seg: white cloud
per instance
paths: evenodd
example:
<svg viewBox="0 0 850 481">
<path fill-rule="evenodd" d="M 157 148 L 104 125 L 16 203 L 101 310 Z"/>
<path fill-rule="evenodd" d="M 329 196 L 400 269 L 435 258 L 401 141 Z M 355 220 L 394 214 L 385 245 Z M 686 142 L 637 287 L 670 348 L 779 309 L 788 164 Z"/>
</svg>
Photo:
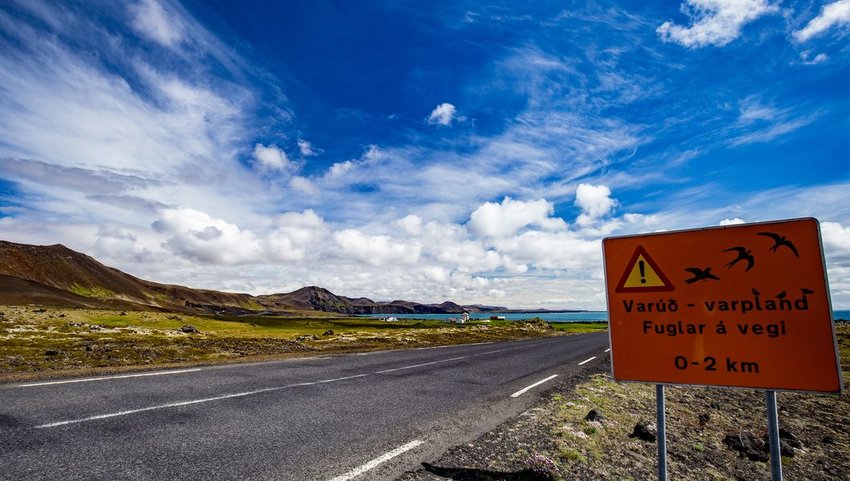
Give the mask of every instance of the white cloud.
<svg viewBox="0 0 850 481">
<path fill-rule="evenodd" d="M 333 233 L 333 238 L 343 255 L 348 256 L 367 264 L 377 266 L 399 263 L 404 264 L 413 264 L 418 260 L 422 247 L 416 242 L 407 242 L 381 235 L 368 235 L 356 229 L 347 229 Z"/>
<path fill-rule="evenodd" d="M 850 26 L 850 0 L 838 0 L 838 1 L 825 5 L 819 15 L 813 19 L 803 28 L 794 32 L 793 35 L 797 41 L 804 42 L 814 37 L 822 34 L 833 27 L 845 27 Z"/>
<path fill-rule="evenodd" d="M 719 223 L 720 226 L 725 226 L 736 225 L 745 223 L 745 221 L 741 219 L 736 217 L 737 218 L 728 218 L 722 219 Z"/>
<path fill-rule="evenodd" d="M 748 98 L 741 102 L 740 109 L 740 115 L 738 121 L 741 123 L 750 123 L 754 121 L 770 121 L 775 119 L 786 112 L 780 111 L 772 107 L 763 105 L 753 98 Z"/>
<path fill-rule="evenodd" d="M 129 6 L 128 8 L 132 16 L 131 26 L 140 34 L 148 39 L 170 48 L 178 45 L 183 41 L 185 33 L 183 28 L 172 12 L 167 11 L 158 0 L 142 0 L 137 3 Z"/>
<path fill-rule="evenodd" d="M 753 96 L 740 101 L 740 114 L 735 124 L 731 126 L 727 142 L 730 146 L 736 146 L 754 143 L 769 142 L 786 135 L 813 122 L 819 114 L 815 113 L 802 116 L 798 115 L 793 108 L 778 108 L 766 105 Z"/>
<path fill-rule="evenodd" d="M 327 172 L 326 177 L 336 185 L 343 178 L 359 169 L 373 167 L 386 157 L 386 153 L 376 145 L 370 145 L 368 149 L 363 153 L 359 159 L 355 159 L 334 163 Z M 372 175 L 367 173 L 366 175 Z"/>
<path fill-rule="evenodd" d="M 295 170 L 295 166 L 290 160 L 285 152 L 275 145 L 265 146 L 259 143 L 254 146 L 253 155 L 256 162 L 255 165 L 264 170 L 273 170 L 285 172 L 289 172 Z"/>
<path fill-rule="evenodd" d="M 526 264 L 532 265 L 537 269 L 560 270 L 574 270 L 572 275 L 577 275 L 581 271 L 601 269 L 601 244 L 599 239 L 587 240 L 581 239 L 575 232 L 557 232 L 529 231 L 516 236 L 499 240 L 495 244 L 498 251 L 509 257 L 514 262 L 521 265 Z"/>
<path fill-rule="evenodd" d="M 173 253 L 189 259 L 207 263 L 220 264 L 244 264 L 258 262 L 262 259 L 261 243 L 253 232 L 240 229 L 237 225 L 213 218 L 204 212 L 186 208 L 172 208 L 163 210 L 160 214 L 160 219 L 155 222 L 153 226 L 156 231 L 167 237 L 164 247 Z"/>
<path fill-rule="evenodd" d="M 308 258 L 316 259 L 322 251 L 323 244 L 330 232 L 329 226 L 325 224 L 324 220 L 312 210 L 308 209 L 301 213 L 295 212 L 290 212 L 279 215 L 275 220 L 276 227 L 267 235 L 266 246 L 268 256 L 271 261 L 302 261 Z"/>
<path fill-rule="evenodd" d="M 611 197 L 611 191 L 609 187 L 604 185 L 595 185 L 582 183 L 578 187 L 576 191 L 575 205 L 581 208 L 582 212 L 575 222 L 580 225 L 587 225 L 608 214 L 617 205 L 617 201 Z"/>
<path fill-rule="evenodd" d="M 308 178 L 296 175 L 291 178 L 289 183 L 289 187 L 300 193 L 305 194 L 309 196 L 315 196 L 321 193 L 321 190 Z"/>
<path fill-rule="evenodd" d="M 810 50 L 806 50 L 800 53 L 800 58 L 804 64 L 809 65 L 814 65 L 822 63 L 829 59 L 828 55 L 824 53 L 819 53 L 812 56 L 812 52 Z"/>
<path fill-rule="evenodd" d="M 684 14 L 690 18 L 691 23 L 689 27 L 684 27 L 668 21 L 659 26 L 656 30 L 664 42 L 674 42 L 686 47 L 702 47 L 710 45 L 724 46 L 740 36 L 742 27 L 764 15 L 775 13 L 779 10 L 777 6 L 771 4 L 766 0 L 687 0 L 681 7 Z"/>
<path fill-rule="evenodd" d="M 456 111 L 456 107 L 449 103 L 442 103 L 435 108 L 430 114 L 428 120 L 428 124 L 437 124 L 447 126 L 451 124 L 454 118 Z"/>
<path fill-rule="evenodd" d="M 404 230 L 403 231 L 409 235 L 414 236 L 418 236 L 422 234 L 423 230 L 423 219 L 417 215 L 411 214 L 395 222 L 395 226 L 396 225 Z"/>
<path fill-rule="evenodd" d="M 836 222 L 821 222 L 821 231 L 825 248 L 841 252 L 844 256 L 850 256 L 850 227 L 844 227 L 840 224 Z"/>
<path fill-rule="evenodd" d="M 303 139 L 299 139 L 297 143 L 301 154 L 304 157 L 314 156 L 318 154 L 317 153 L 313 146 L 310 142 Z"/>
<path fill-rule="evenodd" d="M 355 161 L 350 160 L 346 160 L 346 161 L 334 163 L 328 171 L 328 175 L 332 177 L 341 177 L 352 170 L 353 170 L 356 165 Z"/>
<path fill-rule="evenodd" d="M 506 196 L 501 203 L 486 202 L 471 213 L 468 225 L 471 231 L 477 235 L 484 237 L 502 237 L 514 234 L 521 229 L 527 226 L 534 225 L 549 230 L 561 230 L 566 229 L 567 225 L 561 218 L 551 217 L 554 211 L 554 206 L 549 202 L 543 199 L 531 201 L 520 201 L 514 200 Z"/>
</svg>

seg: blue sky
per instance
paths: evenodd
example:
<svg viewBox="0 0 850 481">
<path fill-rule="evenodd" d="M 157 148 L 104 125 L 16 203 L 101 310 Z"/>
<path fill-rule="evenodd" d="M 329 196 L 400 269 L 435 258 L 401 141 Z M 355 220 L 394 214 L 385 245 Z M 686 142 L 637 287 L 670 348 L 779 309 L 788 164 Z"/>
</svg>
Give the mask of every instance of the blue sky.
<svg viewBox="0 0 850 481">
<path fill-rule="evenodd" d="M 834 305 L 850 308 L 850 47 L 850 0 L 784 2 L 761 0 L 687 0 L 683 2 L 420 2 L 386 1 L 176 2 L 145 0 L 137 2 L 5 2 L 0 8 L 0 239 L 39 244 L 62 243 L 136 275 L 162 282 L 256 293 L 281 292 L 316 283 L 344 295 L 437 302 L 445 300 L 526 307 L 603 308 L 601 241 L 604 236 L 805 216 L 821 219 Z"/>
</svg>

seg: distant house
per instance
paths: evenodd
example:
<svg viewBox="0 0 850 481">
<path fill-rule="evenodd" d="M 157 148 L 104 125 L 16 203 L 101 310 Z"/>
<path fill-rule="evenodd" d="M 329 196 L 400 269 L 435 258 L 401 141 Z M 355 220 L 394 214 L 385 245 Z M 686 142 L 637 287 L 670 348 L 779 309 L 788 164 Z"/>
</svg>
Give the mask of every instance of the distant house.
<svg viewBox="0 0 850 481">
<path fill-rule="evenodd" d="M 390 316 L 384 319 L 387 322 L 397 322 L 398 320 L 396 317 Z"/>
<path fill-rule="evenodd" d="M 470 316 L 468 312 L 464 311 L 461 315 L 460 319 L 460 323 L 465 323 L 469 321 L 470 320 Z"/>
<path fill-rule="evenodd" d="M 506 318 L 505 316 L 501 316 L 493 315 L 494 316 L 490 316 L 490 320 L 506 320 Z"/>
</svg>

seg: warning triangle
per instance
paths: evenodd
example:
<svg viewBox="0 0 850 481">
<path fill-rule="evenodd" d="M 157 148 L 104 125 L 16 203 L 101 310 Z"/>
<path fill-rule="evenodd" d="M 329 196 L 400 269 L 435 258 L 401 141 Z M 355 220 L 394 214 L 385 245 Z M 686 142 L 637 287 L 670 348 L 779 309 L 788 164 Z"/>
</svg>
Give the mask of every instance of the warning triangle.
<svg viewBox="0 0 850 481">
<path fill-rule="evenodd" d="M 616 287 L 615 292 L 620 293 L 653 292 L 672 291 L 676 289 L 648 253 L 642 246 L 638 246 L 628 264 L 624 273 Z"/>
</svg>

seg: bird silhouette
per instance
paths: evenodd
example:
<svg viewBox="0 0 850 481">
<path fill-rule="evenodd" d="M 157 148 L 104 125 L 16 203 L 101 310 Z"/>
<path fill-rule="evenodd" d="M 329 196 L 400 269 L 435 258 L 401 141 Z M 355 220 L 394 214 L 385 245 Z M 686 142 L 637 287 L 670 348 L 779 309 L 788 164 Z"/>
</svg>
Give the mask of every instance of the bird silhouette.
<svg viewBox="0 0 850 481">
<path fill-rule="evenodd" d="M 780 299 L 784 299 L 787 295 L 786 291 L 784 289 L 783 291 L 776 295 L 775 297 Z"/>
<path fill-rule="evenodd" d="M 745 247 L 737 246 L 723 250 L 723 252 L 731 252 L 733 251 L 738 253 L 737 257 L 725 266 L 728 268 L 731 268 L 737 263 L 742 260 L 747 260 L 747 266 L 745 272 L 750 270 L 754 265 L 754 258 L 751 254 L 753 252 Z"/>
<path fill-rule="evenodd" d="M 691 267 L 689 268 L 685 268 L 684 270 L 691 273 L 693 277 L 684 281 L 689 284 L 699 281 L 705 281 L 710 279 L 715 280 L 720 280 L 720 278 L 713 274 L 711 274 L 711 267 L 709 267 L 702 269 L 695 267 Z"/>
<path fill-rule="evenodd" d="M 760 232 L 756 234 L 774 239 L 774 244 L 770 250 L 772 252 L 776 252 L 778 248 L 784 246 L 791 250 L 792 253 L 799 259 L 799 253 L 796 248 L 794 244 L 785 237 L 779 234 L 768 232 Z"/>
<path fill-rule="evenodd" d="M 752 291 L 752 293 L 756 296 L 760 296 L 760 292 L 757 289 L 753 288 Z"/>
</svg>

